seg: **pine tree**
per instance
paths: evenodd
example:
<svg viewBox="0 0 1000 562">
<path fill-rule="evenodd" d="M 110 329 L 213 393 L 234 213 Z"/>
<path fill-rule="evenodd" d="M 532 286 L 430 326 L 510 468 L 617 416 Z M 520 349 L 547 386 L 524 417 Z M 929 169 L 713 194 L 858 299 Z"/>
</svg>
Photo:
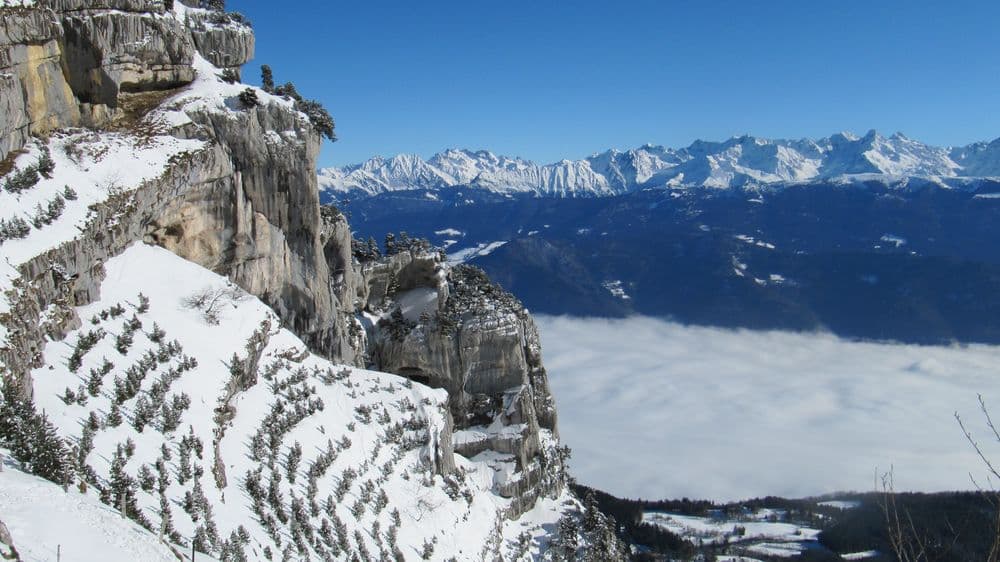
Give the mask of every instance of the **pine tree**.
<svg viewBox="0 0 1000 562">
<path fill-rule="evenodd" d="M 593 490 L 588 490 L 584 500 L 584 504 L 585 508 L 584 512 L 583 527 L 584 532 L 590 533 L 598 529 L 601 524 L 601 515 L 597 503 L 596 496 Z"/>
<path fill-rule="evenodd" d="M 101 387 L 103 383 L 103 376 L 99 370 L 91 368 L 87 383 L 87 391 L 91 396 L 95 397 L 99 395 Z"/>
<path fill-rule="evenodd" d="M 259 105 L 260 101 L 254 89 L 248 87 L 241 92 L 238 96 L 238 99 L 244 108 L 249 109 Z"/>
<path fill-rule="evenodd" d="M 183 484 L 192 477 L 191 468 L 191 460 L 190 449 L 183 441 L 179 447 L 179 451 L 178 482 Z"/>
<path fill-rule="evenodd" d="M 44 414 L 36 414 L 33 403 L 18 396 L 14 384 L 6 381 L 0 388 L 0 444 L 9 448 L 13 457 L 22 463 L 25 468 L 32 473 L 64 486 L 71 483 L 73 462 L 72 453 Z"/>
<path fill-rule="evenodd" d="M 55 166 L 53 159 L 51 158 L 51 154 L 47 146 L 43 146 L 42 149 L 42 153 L 35 166 L 39 174 L 46 178 L 50 178 Z"/>
<path fill-rule="evenodd" d="M 272 70 L 270 66 L 265 64 L 266 65 L 261 65 L 261 71 L 262 89 L 268 93 L 274 93 L 275 85 Z"/>
<path fill-rule="evenodd" d="M 139 304 L 136 309 L 137 313 L 144 313 L 148 312 L 150 304 L 149 300 L 141 291 L 138 295 Z"/>
<path fill-rule="evenodd" d="M 34 166 L 30 166 L 20 171 L 14 172 L 9 175 L 4 185 L 4 189 L 11 193 L 20 193 L 35 186 L 39 180 L 39 174 Z"/>
<path fill-rule="evenodd" d="M 274 89 L 274 94 L 283 97 L 297 101 L 302 100 L 301 95 L 297 91 L 293 83 L 287 81 L 285 84 L 278 86 Z"/>
<path fill-rule="evenodd" d="M 158 324 L 154 322 L 152 330 L 148 336 L 151 341 L 158 344 L 162 342 L 165 337 L 166 333 Z"/>
<path fill-rule="evenodd" d="M 70 471 L 67 465 L 70 457 L 68 449 L 45 414 L 34 416 L 31 422 L 30 436 L 32 449 L 29 463 L 31 471 L 35 474 L 51 481 L 65 486 L 71 483 Z"/>
<path fill-rule="evenodd" d="M 109 427 L 117 427 L 121 424 L 123 420 L 119 404 L 118 402 L 113 402 L 110 411 L 107 416 L 106 422 Z"/>
<path fill-rule="evenodd" d="M 294 484 L 303 452 L 301 445 L 297 440 L 292 447 L 290 447 L 287 457 L 286 463 L 287 477 L 290 483 Z"/>
<path fill-rule="evenodd" d="M 332 142 L 337 140 L 335 132 L 335 123 L 333 118 L 321 103 L 314 100 L 300 99 L 296 101 L 295 108 L 307 115 L 315 131 Z"/>
<path fill-rule="evenodd" d="M 385 255 L 390 256 L 395 255 L 398 251 L 396 246 L 395 235 L 392 233 L 387 233 L 385 237 Z"/>
<path fill-rule="evenodd" d="M 576 560 L 576 553 L 579 546 L 579 526 L 574 516 L 570 515 L 563 515 L 558 522 L 557 535 L 553 541 L 552 547 L 554 556 L 557 560 L 564 560 L 571 561 Z"/>
</svg>

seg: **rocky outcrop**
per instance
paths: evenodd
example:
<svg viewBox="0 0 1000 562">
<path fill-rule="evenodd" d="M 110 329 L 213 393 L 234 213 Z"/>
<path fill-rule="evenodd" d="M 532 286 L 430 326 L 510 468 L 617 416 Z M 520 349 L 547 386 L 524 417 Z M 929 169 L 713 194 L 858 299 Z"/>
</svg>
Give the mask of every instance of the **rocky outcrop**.
<svg viewBox="0 0 1000 562">
<path fill-rule="evenodd" d="M 228 178 L 224 190 L 213 184 L 196 185 L 186 190 L 149 221 L 145 238 L 207 268 L 226 275 L 250 293 L 258 296 L 276 311 L 285 323 L 317 351 L 330 356 L 338 333 L 336 329 L 337 310 L 321 232 L 318 197 L 313 170 L 320 144 L 318 136 L 299 114 L 282 105 L 268 103 L 242 112 L 224 113 L 209 111 L 189 114 L 198 125 L 188 133 L 205 138 L 225 153 L 225 167 L 215 173 Z M 287 139 L 273 131 L 285 131 Z"/>
<path fill-rule="evenodd" d="M 157 17 L 142 13 L 126 13 L 115 11 L 80 15 L 70 12 L 63 17 L 65 67 L 69 84 L 80 101 L 116 107 L 119 92 L 131 92 L 168 89 L 189 83 L 194 79 L 194 71 L 191 65 L 195 51 L 193 39 L 178 19 L 171 17 Z"/>
<path fill-rule="evenodd" d="M 22 147 L 32 135 L 43 135 L 60 128 L 82 126 L 103 126 L 119 116 L 120 93 L 168 90 L 191 82 L 195 75 L 192 63 L 197 53 L 219 67 L 237 68 L 253 57 L 254 41 L 252 31 L 238 16 L 193 9 L 183 13 L 166 11 L 161 0 L 41 0 L 35 8 L 0 8 L 0 160 Z"/>
<path fill-rule="evenodd" d="M 186 22 L 198 51 L 204 58 L 219 68 L 238 68 L 253 58 L 255 42 L 251 29 L 233 16 L 216 12 L 192 12 L 187 17 Z"/>
<path fill-rule="evenodd" d="M 20 560 L 15 547 L 13 539 L 8 529 L 2 520 L 0 520 L 0 548 L 0 558 L 11 560 Z"/>
<path fill-rule="evenodd" d="M 130 13 L 146 13 L 163 14 L 165 11 L 164 0 L 42 0 L 41 4 L 59 13 L 74 12 L 85 12 L 95 10 L 112 10 Z"/>
<path fill-rule="evenodd" d="M 328 205 L 321 208 L 322 227 L 320 234 L 324 255 L 330 275 L 330 285 L 336 310 L 335 315 L 335 326 L 326 343 L 332 357 L 338 357 L 345 363 L 361 366 L 365 364 L 364 356 L 366 344 L 366 334 L 356 314 L 362 307 L 358 301 L 358 292 L 364 284 L 356 273 L 356 264 L 352 254 L 352 236 L 350 227 L 345 216 Z"/>
<path fill-rule="evenodd" d="M 0 160 L 24 146 L 32 134 L 43 134 L 56 128 L 80 123 L 81 115 L 79 103 L 63 75 L 61 42 L 62 29 L 53 13 L 43 10 L 23 9 L 0 9 Z"/>
<path fill-rule="evenodd" d="M 457 453 L 471 458 L 486 451 L 510 455 L 513 470 L 498 470 L 496 489 L 503 496 L 514 498 L 511 515 L 516 516 L 532 505 L 539 494 L 555 491 L 541 486 L 547 461 L 542 434 L 557 438 L 555 409 L 542 363 L 537 329 L 527 311 L 511 296 L 492 284 L 481 271 L 468 267 L 448 268 L 436 252 L 404 251 L 380 260 L 360 265 L 358 299 L 369 313 L 382 315 L 382 320 L 371 327 L 369 356 L 375 368 L 404 375 L 419 382 L 448 390 L 450 410 L 456 426 L 454 446 Z M 558 478 L 550 480 L 558 487 Z"/>
</svg>

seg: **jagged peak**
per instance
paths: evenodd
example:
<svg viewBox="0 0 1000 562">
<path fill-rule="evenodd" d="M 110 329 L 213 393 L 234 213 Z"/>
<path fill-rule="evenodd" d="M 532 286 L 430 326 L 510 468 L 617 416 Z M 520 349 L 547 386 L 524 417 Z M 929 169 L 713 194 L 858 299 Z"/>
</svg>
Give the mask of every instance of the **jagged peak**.
<svg viewBox="0 0 1000 562">
<path fill-rule="evenodd" d="M 453 184 L 471 183 L 495 191 L 532 191 L 538 194 L 578 194 L 603 195 L 653 187 L 733 187 L 751 179 L 762 184 L 836 178 L 843 175 L 872 174 L 888 177 L 971 177 L 1000 175 L 1000 139 L 953 148 L 936 147 L 911 138 L 898 131 L 887 137 L 874 128 L 859 136 L 847 130 L 823 138 L 775 139 L 746 134 L 736 135 L 722 141 L 697 139 L 685 147 L 677 149 L 647 143 L 632 149 L 610 148 L 577 160 L 566 158 L 540 166 L 528 160 L 498 155 L 486 150 L 446 149 L 427 161 L 428 165 L 453 178 Z M 333 178 L 324 182 L 324 188 L 336 191 L 361 190 L 372 194 L 384 190 L 375 185 L 362 186 L 338 180 L 336 174 L 321 174 Z M 415 184 L 407 187 L 400 177 L 403 188 L 433 187 Z"/>
</svg>

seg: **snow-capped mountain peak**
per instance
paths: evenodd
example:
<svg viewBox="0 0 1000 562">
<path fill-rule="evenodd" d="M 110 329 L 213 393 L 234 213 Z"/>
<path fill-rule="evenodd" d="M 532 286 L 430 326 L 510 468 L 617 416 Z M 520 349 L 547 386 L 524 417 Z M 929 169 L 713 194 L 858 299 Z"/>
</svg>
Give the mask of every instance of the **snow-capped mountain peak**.
<svg viewBox="0 0 1000 562">
<path fill-rule="evenodd" d="M 359 165 L 324 169 L 319 172 L 321 189 L 328 192 L 373 195 L 388 191 L 427 189 L 466 185 L 497 192 L 526 192 L 544 196 L 590 196 L 613 195 L 646 188 L 679 187 L 731 188 L 748 184 L 793 183 L 832 179 L 863 174 L 889 177 L 962 178 L 1000 175 L 1000 140 L 954 148 L 935 147 L 910 138 L 898 131 L 887 137 L 873 129 L 860 136 L 844 131 L 819 139 L 768 139 L 745 134 L 720 141 L 697 140 L 686 147 L 677 149 L 648 144 L 628 150 L 610 149 L 579 160 L 563 160 L 543 166 L 521 158 L 498 155 L 486 150 L 447 149 L 425 160 L 410 154 L 391 158 L 375 157 Z"/>
</svg>

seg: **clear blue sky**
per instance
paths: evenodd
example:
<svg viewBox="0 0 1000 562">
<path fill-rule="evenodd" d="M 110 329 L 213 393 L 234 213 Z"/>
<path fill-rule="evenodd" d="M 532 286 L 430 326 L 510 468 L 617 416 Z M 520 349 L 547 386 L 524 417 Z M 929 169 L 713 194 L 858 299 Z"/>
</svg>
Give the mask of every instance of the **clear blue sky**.
<svg viewBox="0 0 1000 562">
<path fill-rule="evenodd" d="M 720 140 L 741 133 L 788 138 L 824 136 L 840 130 L 900 132 L 932 144 L 952 145 L 1000 137 L 1000 43 L 996 42 L 1000 1 L 849 0 L 605 1 L 546 0 L 493 2 L 439 0 L 398 2 L 303 0 L 297 1 L 229 0 L 228 7 L 251 17 L 257 33 L 257 57 L 245 69 L 244 78 L 257 84 L 261 62 L 272 65 L 278 82 L 293 80 L 302 94 L 322 101 L 336 118 L 339 141 L 324 147 L 320 165 L 356 163 L 376 154 L 415 153 L 425 157 L 447 147 L 485 148 L 542 162 L 581 157 L 610 147 L 627 148 L 648 142 L 681 147 L 696 139 Z"/>
</svg>

